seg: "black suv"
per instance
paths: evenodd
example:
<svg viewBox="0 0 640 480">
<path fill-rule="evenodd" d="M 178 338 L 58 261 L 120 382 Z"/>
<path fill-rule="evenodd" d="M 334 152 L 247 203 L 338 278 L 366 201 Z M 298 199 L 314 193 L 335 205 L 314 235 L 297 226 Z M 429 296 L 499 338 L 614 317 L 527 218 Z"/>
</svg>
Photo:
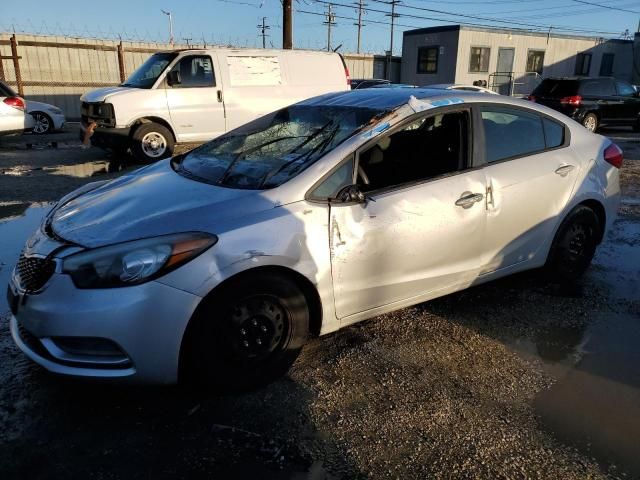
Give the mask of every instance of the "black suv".
<svg viewBox="0 0 640 480">
<path fill-rule="evenodd" d="M 610 77 L 599 77 L 593 78 L 576 77 L 572 78 L 545 78 L 534 90 L 528 99 L 549 107 L 561 112 L 581 123 L 591 131 L 595 131 L 601 126 L 632 126 L 635 131 L 640 131 L 640 97 L 635 88 L 629 83 Z"/>
</svg>

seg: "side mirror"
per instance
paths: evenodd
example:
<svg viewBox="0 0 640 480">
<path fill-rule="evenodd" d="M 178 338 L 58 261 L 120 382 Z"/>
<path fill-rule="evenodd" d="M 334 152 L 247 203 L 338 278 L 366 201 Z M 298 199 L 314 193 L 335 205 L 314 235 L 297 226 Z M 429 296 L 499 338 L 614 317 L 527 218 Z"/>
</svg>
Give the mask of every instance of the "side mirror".
<svg viewBox="0 0 640 480">
<path fill-rule="evenodd" d="M 349 185 L 344 187 L 340 190 L 336 196 L 337 200 L 344 203 L 366 203 L 366 196 L 360 189 L 357 185 Z"/>
<path fill-rule="evenodd" d="M 177 85 L 181 84 L 181 79 L 180 72 L 176 70 L 171 70 L 173 71 L 168 72 L 166 79 L 167 79 L 167 84 L 170 86 Z"/>
</svg>

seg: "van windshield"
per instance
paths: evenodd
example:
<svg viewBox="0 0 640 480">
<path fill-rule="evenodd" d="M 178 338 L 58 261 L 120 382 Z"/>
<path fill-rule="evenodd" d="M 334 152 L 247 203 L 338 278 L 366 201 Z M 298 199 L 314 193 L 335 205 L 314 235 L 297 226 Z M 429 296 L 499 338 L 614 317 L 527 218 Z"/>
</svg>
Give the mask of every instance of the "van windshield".
<svg viewBox="0 0 640 480">
<path fill-rule="evenodd" d="M 121 86 L 145 89 L 150 89 L 167 66 L 178 54 L 174 52 L 167 52 L 165 53 L 158 53 L 154 54 L 137 69 L 133 72 Z"/>
<path fill-rule="evenodd" d="M 200 181 L 237 188 L 256 189 L 273 188 L 294 177 L 381 114 L 387 113 L 379 109 L 338 106 L 318 106 L 294 105 L 260 118 L 236 129 L 194 150 L 174 162 L 174 169 L 180 174 Z"/>
</svg>

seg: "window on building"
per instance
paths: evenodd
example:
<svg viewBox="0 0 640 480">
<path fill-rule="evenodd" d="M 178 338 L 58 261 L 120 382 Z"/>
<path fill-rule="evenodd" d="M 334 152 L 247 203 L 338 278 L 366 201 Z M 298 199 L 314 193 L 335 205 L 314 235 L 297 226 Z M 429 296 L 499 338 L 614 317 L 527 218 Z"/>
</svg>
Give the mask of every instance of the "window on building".
<svg viewBox="0 0 640 480">
<path fill-rule="evenodd" d="M 541 50 L 529 50 L 527 55 L 526 72 L 534 72 L 542 76 L 544 61 L 545 51 Z"/>
<path fill-rule="evenodd" d="M 438 54 L 439 46 L 430 46 L 428 47 L 420 47 L 418 50 L 417 73 L 420 74 L 432 74 L 437 73 L 438 61 Z"/>
<path fill-rule="evenodd" d="M 601 62 L 599 76 L 611 76 L 613 72 L 614 53 L 604 53 L 602 56 L 602 60 Z"/>
<path fill-rule="evenodd" d="M 471 47 L 469 68 L 469 72 L 488 72 L 489 67 L 490 51 L 490 47 Z"/>
<path fill-rule="evenodd" d="M 588 76 L 589 74 L 591 62 L 592 54 L 588 53 L 578 53 L 576 57 L 575 75 L 579 75 Z"/>
</svg>

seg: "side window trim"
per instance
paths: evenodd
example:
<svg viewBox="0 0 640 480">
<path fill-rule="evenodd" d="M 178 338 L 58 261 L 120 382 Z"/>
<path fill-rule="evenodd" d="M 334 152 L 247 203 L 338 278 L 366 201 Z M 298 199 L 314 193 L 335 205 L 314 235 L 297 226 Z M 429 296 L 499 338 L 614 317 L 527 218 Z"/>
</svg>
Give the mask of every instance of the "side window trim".
<svg viewBox="0 0 640 480">
<path fill-rule="evenodd" d="M 571 143 L 571 132 L 567 125 L 559 120 L 551 116 L 541 112 L 518 105 L 504 104 L 499 104 L 482 102 L 473 104 L 472 108 L 476 111 L 475 115 L 479 118 L 479 123 L 474 125 L 477 129 L 476 133 L 478 156 L 481 169 L 482 168 L 539 154 L 553 151 L 568 147 Z M 486 140 L 485 135 L 484 126 L 482 122 L 481 112 L 483 107 L 487 107 L 504 108 L 518 110 L 541 117 L 541 121 L 546 118 L 563 126 L 564 132 L 564 140 L 562 144 L 558 146 L 519 155 L 516 155 L 492 162 L 487 162 L 485 144 Z"/>
<path fill-rule="evenodd" d="M 339 170 L 347 163 L 351 162 L 353 163 L 352 170 L 352 183 L 356 183 L 357 172 L 355 152 L 353 152 L 344 158 L 310 187 L 305 194 L 304 199 L 309 202 L 327 204 L 331 199 L 331 197 L 323 198 L 314 196 L 313 193 L 327 180 Z"/>
</svg>

